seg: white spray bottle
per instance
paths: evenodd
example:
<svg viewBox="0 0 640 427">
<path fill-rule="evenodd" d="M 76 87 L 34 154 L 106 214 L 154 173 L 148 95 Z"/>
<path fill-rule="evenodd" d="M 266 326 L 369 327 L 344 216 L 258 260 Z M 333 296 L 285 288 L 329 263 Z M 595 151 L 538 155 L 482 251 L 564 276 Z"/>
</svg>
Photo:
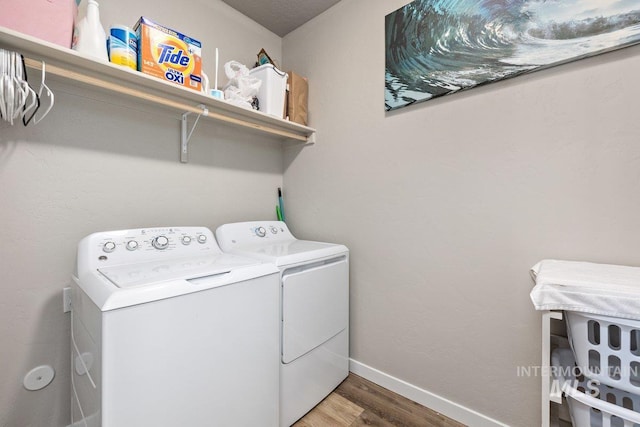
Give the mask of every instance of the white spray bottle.
<svg viewBox="0 0 640 427">
<path fill-rule="evenodd" d="M 106 33 L 100 21 L 99 10 L 99 4 L 94 0 L 83 0 L 80 5 L 78 16 L 79 20 L 76 26 L 73 41 L 73 49 L 84 54 L 101 60 L 108 61 L 107 47 L 106 42 Z M 86 16 L 81 16 L 86 9 Z"/>
</svg>

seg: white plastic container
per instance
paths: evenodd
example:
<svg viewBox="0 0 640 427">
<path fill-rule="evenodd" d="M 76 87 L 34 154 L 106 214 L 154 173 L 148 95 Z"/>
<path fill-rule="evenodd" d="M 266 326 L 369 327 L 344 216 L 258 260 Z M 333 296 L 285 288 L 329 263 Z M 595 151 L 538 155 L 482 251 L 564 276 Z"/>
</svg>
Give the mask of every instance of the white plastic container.
<svg viewBox="0 0 640 427">
<path fill-rule="evenodd" d="M 88 56 L 107 61 L 109 60 L 106 41 L 107 40 L 105 31 L 100 21 L 99 10 L 99 4 L 94 0 L 87 0 L 86 16 L 80 20 L 77 26 L 77 41 L 73 49 Z"/>
<path fill-rule="evenodd" d="M 573 427 L 634 427 L 640 424 L 640 396 L 630 393 L 595 382 L 583 376 L 575 376 L 576 371 L 581 371 L 575 367 L 575 361 L 571 349 L 555 349 L 552 355 L 552 367 L 555 380 L 559 382 L 559 387 L 566 395 L 572 420 Z"/>
<path fill-rule="evenodd" d="M 259 101 L 259 111 L 275 116 L 279 118 L 284 118 L 285 108 L 286 87 L 287 83 L 288 75 L 274 67 L 272 64 L 264 64 L 249 71 L 250 75 L 261 80 L 262 82 L 257 96 Z"/>
<path fill-rule="evenodd" d="M 580 312 L 566 311 L 569 339 L 578 364 L 584 371 L 585 375 L 604 384 L 635 394 L 640 394 L 640 321 L 635 320 L 609 317 Z"/>
</svg>

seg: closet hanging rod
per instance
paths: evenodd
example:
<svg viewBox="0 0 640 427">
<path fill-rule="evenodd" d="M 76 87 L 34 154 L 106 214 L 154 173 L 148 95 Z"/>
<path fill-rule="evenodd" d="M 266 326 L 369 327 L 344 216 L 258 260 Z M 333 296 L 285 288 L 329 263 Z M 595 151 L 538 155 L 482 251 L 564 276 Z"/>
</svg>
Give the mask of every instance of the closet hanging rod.
<svg viewBox="0 0 640 427">
<path fill-rule="evenodd" d="M 190 112 L 198 114 L 202 114 L 202 108 L 167 99 L 159 96 L 143 92 L 139 90 L 127 87 L 97 78 L 81 74 L 70 70 L 47 64 L 46 69 L 47 73 L 119 93 L 176 109 L 183 112 Z M 239 119 L 209 111 L 208 115 L 203 117 L 244 127 L 249 128 L 284 137 L 306 142 L 309 140 L 306 136 Z M 41 62 L 30 58 L 24 58 L 25 65 L 30 68 L 40 70 L 42 67 Z"/>
</svg>

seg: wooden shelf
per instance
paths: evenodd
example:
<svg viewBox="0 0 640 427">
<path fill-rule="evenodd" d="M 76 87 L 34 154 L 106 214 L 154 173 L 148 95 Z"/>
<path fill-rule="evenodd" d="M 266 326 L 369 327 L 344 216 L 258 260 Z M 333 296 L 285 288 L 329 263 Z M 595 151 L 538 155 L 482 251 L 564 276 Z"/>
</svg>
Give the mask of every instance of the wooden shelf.
<svg viewBox="0 0 640 427">
<path fill-rule="evenodd" d="M 194 113 L 210 119 L 280 137 L 284 140 L 290 139 L 307 143 L 315 143 L 315 129 L 282 119 L 257 111 L 243 108 L 198 92 L 182 87 L 124 67 L 87 57 L 75 51 L 0 26 L 0 48 L 16 51 L 24 56 L 28 67 L 39 68 L 41 61 L 45 61 L 47 75 L 52 74 L 88 85 L 136 98 L 141 102 L 157 104 L 174 109 L 186 114 Z M 186 141 L 182 141 L 183 149 Z"/>
</svg>

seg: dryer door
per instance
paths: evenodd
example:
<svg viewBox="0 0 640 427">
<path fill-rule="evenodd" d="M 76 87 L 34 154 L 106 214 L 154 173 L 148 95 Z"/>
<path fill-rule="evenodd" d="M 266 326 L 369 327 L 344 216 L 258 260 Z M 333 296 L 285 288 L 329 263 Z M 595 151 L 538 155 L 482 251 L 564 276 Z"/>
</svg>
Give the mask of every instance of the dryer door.
<svg viewBox="0 0 640 427">
<path fill-rule="evenodd" d="M 320 345 L 348 327 L 348 302 L 349 296 L 348 261 L 345 255 L 324 261 L 290 269 L 283 271 L 282 286 L 282 363 L 289 363 Z"/>
</svg>

